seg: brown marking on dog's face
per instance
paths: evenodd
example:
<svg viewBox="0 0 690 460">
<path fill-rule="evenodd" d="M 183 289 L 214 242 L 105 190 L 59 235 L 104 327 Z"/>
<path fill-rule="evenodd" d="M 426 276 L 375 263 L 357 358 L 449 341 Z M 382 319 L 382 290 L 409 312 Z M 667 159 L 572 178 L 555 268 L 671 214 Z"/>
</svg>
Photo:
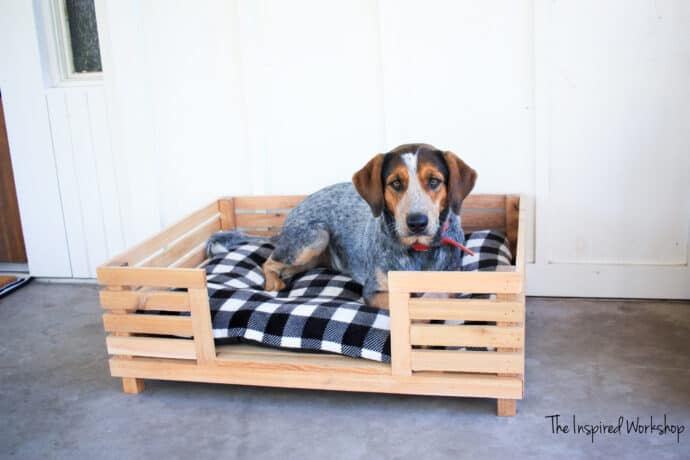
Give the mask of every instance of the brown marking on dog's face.
<svg viewBox="0 0 690 460">
<path fill-rule="evenodd" d="M 400 207 L 400 203 L 404 198 L 409 185 L 410 179 L 417 179 L 413 176 L 411 176 L 409 170 L 398 155 L 388 159 L 388 164 L 383 178 L 384 200 L 385 208 L 397 218 L 397 212 Z"/>
<path fill-rule="evenodd" d="M 478 176 L 476 171 L 469 166 L 452 152 L 448 151 L 443 153 L 443 157 L 448 168 L 449 173 L 448 182 L 448 187 L 449 203 L 450 207 L 455 214 L 460 214 L 461 206 L 464 199 L 471 191 L 474 187 Z"/>
<path fill-rule="evenodd" d="M 425 192 L 429 195 L 437 210 L 443 210 L 447 205 L 447 170 L 443 171 L 439 166 L 437 162 L 422 158 L 418 160 L 418 180 L 423 187 Z"/>
<path fill-rule="evenodd" d="M 458 213 L 463 199 L 472 189 L 477 173 L 451 152 L 443 152 L 428 144 L 407 144 L 400 146 L 384 155 L 378 155 L 356 174 L 353 180 L 358 191 L 370 205 L 376 217 L 385 209 L 392 217 L 396 233 L 401 242 L 410 246 L 416 242 L 430 245 L 441 224 L 441 213 L 450 206 L 453 211 Z M 410 229 L 410 215 L 425 218 L 427 223 L 423 231 Z M 381 194 L 377 191 L 375 173 L 380 170 L 379 189 Z"/>
</svg>

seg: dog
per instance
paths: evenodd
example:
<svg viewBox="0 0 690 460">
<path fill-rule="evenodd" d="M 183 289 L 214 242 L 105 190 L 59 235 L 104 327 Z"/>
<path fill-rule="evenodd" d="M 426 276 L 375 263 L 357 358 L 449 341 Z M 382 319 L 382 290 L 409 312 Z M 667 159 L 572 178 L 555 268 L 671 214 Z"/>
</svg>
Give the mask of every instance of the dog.
<svg viewBox="0 0 690 460">
<path fill-rule="evenodd" d="M 363 297 L 368 305 L 388 309 L 387 272 L 393 270 L 460 270 L 463 253 L 458 247 L 443 243 L 449 240 L 461 243 L 465 240 L 460 217 L 462 202 L 475 185 L 478 173 L 452 152 L 440 150 L 428 144 L 404 144 L 384 154 L 378 154 L 353 176 L 352 182 L 332 185 L 311 195 L 293 209 L 286 218 L 281 232 L 275 240 L 275 250 L 262 266 L 265 276 L 265 288 L 268 292 L 285 288 L 285 280 L 296 274 L 318 266 L 328 267 L 348 275 L 363 286 Z"/>
</svg>

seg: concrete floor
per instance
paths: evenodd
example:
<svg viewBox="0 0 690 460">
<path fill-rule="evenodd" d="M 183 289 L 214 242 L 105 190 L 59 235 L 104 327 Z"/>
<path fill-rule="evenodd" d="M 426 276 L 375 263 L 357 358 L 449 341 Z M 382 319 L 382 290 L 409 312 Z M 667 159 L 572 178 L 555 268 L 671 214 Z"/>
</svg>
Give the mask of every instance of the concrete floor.
<svg viewBox="0 0 690 460">
<path fill-rule="evenodd" d="M 274 458 L 474 458 L 690 458 L 690 302 L 632 302 L 528 298 L 526 399 L 520 402 L 516 418 L 496 418 L 494 400 L 341 393 L 149 381 L 144 393 L 135 396 L 122 394 L 119 380 L 109 377 L 96 286 L 33 283 L 0 301 L 0 458 L 212 458 L 249 459 Z M 619 416 L 647 419 L 667 414 L 669 423 L 686 426 L 678 444 L 675 435 L 626 434 L 596 436 L 593 444 L 587 435 L 552 434 L 548 415 L 559 414 L 571 423 L 573 413 L 581 424 L 615 423 Z"/>
</svg>

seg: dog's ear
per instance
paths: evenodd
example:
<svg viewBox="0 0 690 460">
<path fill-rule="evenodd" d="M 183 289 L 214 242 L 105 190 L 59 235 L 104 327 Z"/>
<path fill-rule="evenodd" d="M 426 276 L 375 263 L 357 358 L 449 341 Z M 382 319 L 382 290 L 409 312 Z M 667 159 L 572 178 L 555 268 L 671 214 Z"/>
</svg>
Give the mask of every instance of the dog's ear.
<svg viewBox="0 0 690 460">
<path fill-rule="evenodd" d="M 454 213 L 459 215 L 462 203 L 465 197 L 470 193 L 474 186 L 478 175 L 476 171 L 469 166 L 452 152 L 446 151 L 443 156 L 448 168 L 449 175 L 447 188 L 448 192 L 450 208 Z"/>
<path fill-rule="evenodd" d="M 382 213 L 384 205 L 384 200 L 382 180 L 381 176 L 384 154 L 378 154 L 373 158 L 361 169 L 353 175 L 352 181 L 357 191 L 368 204 L 371 208 L 373 214 L 376 218 Z"/>
</svg>

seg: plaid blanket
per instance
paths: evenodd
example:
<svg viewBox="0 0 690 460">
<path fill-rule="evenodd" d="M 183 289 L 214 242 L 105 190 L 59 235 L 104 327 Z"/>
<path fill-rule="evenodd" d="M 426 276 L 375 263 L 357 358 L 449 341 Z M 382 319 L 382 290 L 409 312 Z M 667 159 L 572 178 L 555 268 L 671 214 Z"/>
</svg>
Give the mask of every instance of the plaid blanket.
<svg viewBox="0 0 690 460">
<path fill-rule="evenodd" d="M 234 338 L 281 348 L 331 352 L 348 356 L 390 363 L 390 322 L 388 311 L 366 306 L 362 297 L 362 287 L 350 278 L 332 270 L 318 268 L 296 275 L 282 292 L 263 291 L 264 277 L 261 267 L 274 248 L 270 241 L 249 237 L 241 238 L 241 234 L 235 233 L 226 240 L 235 242 L 219 249 L 217 243 L 209 252 L 216 253 L 206 267 L 214 336 L 217 340 Z M 468 234 L 466 246 L 474 251 L 474 256 L 464 255 L 463 270 L 494 270 L 497 265 L 509 265 L 512 258 L 504 234 L 487 230 Z"/>
</svg>

